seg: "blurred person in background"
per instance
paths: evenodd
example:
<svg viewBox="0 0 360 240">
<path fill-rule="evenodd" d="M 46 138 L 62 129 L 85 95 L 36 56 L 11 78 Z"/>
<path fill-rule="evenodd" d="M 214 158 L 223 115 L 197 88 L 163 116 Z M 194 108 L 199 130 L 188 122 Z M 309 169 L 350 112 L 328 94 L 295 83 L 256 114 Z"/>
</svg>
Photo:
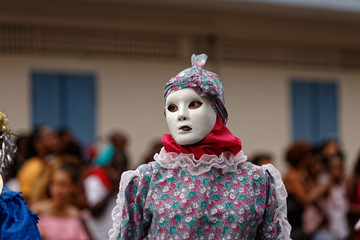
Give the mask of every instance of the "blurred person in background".
<svg viewBox="0 0 360 240">
<path fill-rule="evenodd" d="M 60 151 L 62 155 L 69 155 L 74 156 L 81 161 L 81 163 L 85 162 L 85 160 L 83 156 L 83 150 L 79 142 L 75 138 L 73 133 L 70 129 L 66 128 L 61 128 L 58 132 L 60 148 Z"/>
<path fill-rule="evenodd" d="M 360 240 L 360 229 L 354 229 L 354 227 L 358 220 L 360 220 L 360 151 L 359 153 L 353 171 L 349 178 L 348 178 L 346 182 L 347 187 L 347 193 L 349 204 L 349 209 L 348 218 L 350 229 L 350 238 L 348 239 Z"/>
<path fill-rule="evenodd" d="M 11 138 L 13 134 L 9 127 L 9 121 L 5 114 L 0 112 L 0 240 L 15 240 L 19 239 L 30 240 L 40 240 L 41 238 L 37 225 L 38 217 L 35 213 L 31 212 L 21 196 L 19 192 L 15 192 L 6 186 L 3 186 L 3 179 L 5 176 L 8 168 L 13 162 L 16 150 L 16 145 L 12 142 Z"/>
<path fill-rule="evenodd" d="M 328 191 L 329 187 L 329 183 L 327 182 L 323 184 L 310 186 L 308 180 L 308 168 L 312 158 L 312 154 L 311 149 L 308 143 L 304 141 L 299 141 L 292 144 L 287 150 L 285 156 L 287 162 L 289 163 L 290 167 L 284 178 L 284 183 L 288 193 L 287 203 L 288 209 L 288 219 L 292 227 L 291 236 L 293 240 L 301 240 L 310 239 L 309 235 L 305 233 L 303 223 L 303 214 L 306 207 L 316 201 Z"/>
<path fill-rule="evenodd" d="M 27 135 L 19 135 L 16 140 L 17 150 L 15 157 L 16 157 L 18 164 L 18 165 L 23 166 L 21 165 L 25 162 L 27 155 L 27 149 L 29 138 L 29 136 Z"/>
<path fill-rule="evenodd" d="M 340 150 L 335 153 L 336 154 L 331 156 L 327 155 L 323 156 L 320 151 L 321 162 L 326 172 L 320 175 L 326 176 L 330 182 L 329 191 L 316 202 L 319 215 L 323 218 L 323 220 L 319 228 L 315 232 L 312 240 L 342 240 L 347 239 L 348 233 L 348 224 L 347 217 L 348 205 L 346 193 L 346 188 L 344 174 L 344 157 Z M 319 216 L 312 216 L 312 218 L 318 218 Z M 316 168 L 315 164 L 312 168 Z M 319 177 L 323 179 L 325 177 Z"/>
<path fill-rule="evenodd" d="M 324 159 L 328 159 L 335 155 L 340 154 L 341 154 L 341 150 L 339 142 L 334 139 L 326 139 L 322 145 L 320 150 L 322 155 Z"/>
<path fill-rule="evenodd" d="M 153 141 L 151 145 L 150 143 L 150 147 L 142 162 L 140 163 L 145 164 L 146 164 L 152 161 L 154 161 L 154 156 L 155 154 L 160 152 L 160 151 L 163 146 L 161 142 L 161 140 L 155 140 L 157 141 Z"/>
<path fill-rule="evenodd" d="M 110 137 L 114 152 L 111 156 L 111 161 L 104 165 L 94 165 L 88 168 L 88 169 L 83 180 L 88 206 L 91 212 L 91 217 L 85 220 L 93 239 L 97 240 L 108 239 L 108 232 L 112 225 L 111 213 L 116 204 L 116 198 L 119 187 L 120 178 L 122 173 L 127 170 L 128 162 L 128 158 L 126 152 L 126 145 L 127 139 L 121 132 L 113 132 Z"/>
<path fill-rule="evenodd" d="M 116 151 L 118 155 L 119 154 L 125 154 L 126 156 L 126 149 L 125 151 L 128 141 L 128 140 L 127 136 L 123 133 L 119 131 L 115 131 L 111 132 L 108 138 L 109 139 L 107 143 L 103 146 L 97 155 L 92 163 L 92 164 L 97 165 L 103 166 L 104 165 L 108 165 L 111 161 Z"/>
<path fill-rule="evenodd" d="M 17 147 L 17 151 L 16 151 L 13 163 L 10 167 L 9 165 L 8 173 L 5 177 L 5 181 L 6 185 L 14 191 L 20 191 L 19 183 L 16 177 L 26 158 L 26 149 L 28 140 L 28 136 L 24 135 L 21 135 L 17 137 L 15 142 Z"/>
<path fill-rule="evenodd" d="M 346 187 L 344 173 L 344 156 L 339 149 L 338 153 L 329 157 L 327 169 L 331 179 L 331 185 L 328 193 L 324 199 L 324 204 L 321 204 L 324 208 L 325 213 L 329 222 L 329 232 L 339 240 L 345 240 L 349 233 L 347 217 L 348 209 L 348 204 L 346 192 Z"/>
<path fill-rule="evenodd" d="M 258 154 L 254 155 L 250 162 L 251 162 L 256 165 L 261 166 L 267 164 L 272 164 L 273 160 L 272 161 L 272 156 L 270 154 L 266 154 L 267 153 L 263 154 Z"/>
<path fill-rule="evenodd" d="M 17 177 L 20 186 L 20 190 L 23 194 L 25 201 L 29 201 L 30 196 L 35 182 L 38 177 L 45 169 L 47 164 L 55 159 L 55 157 L 59 152 L 59 140 L 57 135 L 51 127 L 45 125 L 38 127 L 32 132 L 29 138 L 27 148 L 27 159 L 24 164 L 21 168 L 17 175 Z"/>
<path fill-rule="evenodd" d="M 65 127 L 63 127 L 58 130 L 59 142 L 59 160 L 62 162 L 71 164 L 75 167 L 78 174 L 81 178 L 87 170 L 89 162 L 89 154 L 84 154 L 84 150 L 81 144 L 77 140 L 73 131 Z M 87 203 L 85 191 L 82 181 L 78 181 L 77 186 L 77 191 L 73 191 L 72 196 L 71 203 L 77 207 L 83 209 L 87 207 Z M 37 189 L 41 191 L 40 192 L 32 194 L 32 199 L 37 200 L 35 201 L 41 200 L 41 196 L 44 196 L 44 189 Z M 44 174 L 46 179 L 43 183 L 49 180 L 48 172 L 47 174 Z"/>
<path fill-rule="evenodd" d="M 309 203 L 305 206 L 304 211 L 302 216 L 303 228 L 304 232 L 313 237 L 311 238 L 313 239 L 316 233 L 317 238 L 321 239 L 332 235 L 327 234 L 328 224 L 328 220 L 321 202 L 320 202 L 326 193 L 325 191 L 323 195 L 319 196 L 315 201 Z M 319 147 L 313 147 L 312 150 L 312 155 L 306 169 L 305 182 L 309 192 L 317 188 L 322 185 L 330 185 L 330 177 L 327 171 L 327 165 L 324 164 L 323 157 Z M 322 231 L 325 229 L 327 231 Z"/>
<path fill-rule="evenodd" d="M 76 173 L 79 177 L 83 175 L 86 170 L 86 166 L 83 165 L 81 161 L 77 156 L 68 154 L 61 154 L 52 161 L 52 162 L 47 164 L 43 170 L 34 182 L 34 186 L 30 195 L 29 199 L 32 204 L 50 198 L 50 192 L 49 188 L 51 179 L 53 173 L 53 169 L 65 163 L 71 165 Z M 86 198 L 84 188 L 81 180 L 76 183 L 77 191 L 72 191 L 71 203 L 77 207 L 81 209 L 87 206 L 86 202 Z"/>
<path fill-rule="evenodd" d="M 41 235 L 44 240 L 68 240 L 72 239 L 81 240 L 86 240 L 90 239 L 89 235 L 83 221 L 81 213 L 78 208 L 71 204 L 72 195 L 74 191 L 77 191 L 77 184 L 79 180 L 79 175 L 74 166 L 68 163 L 60 163 L 62 164 L 52 166 L 52 172 L 49 186 L 50 198 L 46 200 L 38 202 L 32 205 L 32 210 L 39 214 L 40 219 L 39 222 L 39 228 Z"/>
</svg>

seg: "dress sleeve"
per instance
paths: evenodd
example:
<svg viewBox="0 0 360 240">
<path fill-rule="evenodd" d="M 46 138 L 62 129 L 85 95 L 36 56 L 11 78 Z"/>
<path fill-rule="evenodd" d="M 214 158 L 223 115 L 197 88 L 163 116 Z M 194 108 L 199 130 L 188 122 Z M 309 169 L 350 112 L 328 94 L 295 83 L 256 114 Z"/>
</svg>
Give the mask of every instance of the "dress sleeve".
<svg viewBox="0 0 360 240">
<path fill-rule="evenodd" d="M 257 239 L 273 239 L 286 240 L 291 239 L 290 236 L 291 227 L 287 219 L 287 206 L 286 204 L 287 192 L 283 183 L 280 172 L 271 164 L 266 165 L 262 166 L 266 171 L 269 177 L 268 182 L 268 190 L 266 212 L 265 210 L 263 221 L 259 229 L 258 235 Z"/>
<path fill-rule="evenodd" d="M 150 167 L 145 167 L 132 171 L 123 172 L 120 183 L 119 192 L 117 196 L 116 205 L 112 212 L 113 228 L 109 232 L 110 240 L 123 239 L 142 239 L 146 235 L 148 228 L 148 222 L 143 219 L 147 219 L 144 215 L 144 205 L 146 201 L 147 193 L 149 189 L 151 176 L 146 175 Z"/>
</svg>

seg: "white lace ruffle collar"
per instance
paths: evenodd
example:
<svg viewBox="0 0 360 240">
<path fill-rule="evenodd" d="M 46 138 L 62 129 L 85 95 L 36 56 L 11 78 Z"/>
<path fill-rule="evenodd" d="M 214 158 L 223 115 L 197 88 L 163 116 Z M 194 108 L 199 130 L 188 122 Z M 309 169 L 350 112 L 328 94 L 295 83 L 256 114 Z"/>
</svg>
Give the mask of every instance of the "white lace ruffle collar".
<svg viewBox="0 0 360 240">
<path fill-rule="evenodd" d="M 236 172 L 238 169 L 238 165 L 246 161 L 247 157 L 242 150 L 234 156 L 231 152 L 223 152 L 220 156 L 204 154 L 199 160 L 195 159 L 194 154 L 188 154 L 171 152 L 167 153 L 163 147 L 160 152 L 154 155 L 154 160 L 158 163 L 163 167 L 169 169 L 174 169 L 180 167 L 185 168 L 193 175 L 200 175 L 208 171 L 212 168 L 222 169 L 222 173 L 231 172 Z"/>
</svg>

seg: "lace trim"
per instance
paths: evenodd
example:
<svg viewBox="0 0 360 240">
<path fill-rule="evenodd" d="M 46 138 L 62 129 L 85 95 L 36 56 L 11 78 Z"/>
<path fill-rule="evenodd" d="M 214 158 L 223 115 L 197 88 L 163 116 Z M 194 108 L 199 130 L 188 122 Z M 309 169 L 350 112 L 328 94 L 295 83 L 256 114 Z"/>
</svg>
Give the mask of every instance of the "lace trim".
<svg viewBox="0 0 360 240">
<path fill-rule="evenodd" d="M 193 175 L 200 175 L 204 173 L 209 171 L 213 167 L 222 170 L 222 173 L 230 172 L 234 172 L 238 171 L 238 165 L 246 161 L 247 157 L 242 150 L 234 156 L 231 152 L 223 152 L 220 156 L 204 154 L 199 160 L 195 159 L 194 154 L 186 154 L 182 153 L 166 152 L 164 148 L 162 148 L 159 154 L 157 152 L 154 156 L 154 159 L 163 167 L 169 169 L 174 169 L 180 167 L 185 168 Z"/>
<path fill-rule="evenodd" d="M 271 164 L 267 164 L 262 166 L 264 168 L 269 171 L 269 172 L 274 179 L 275 183 L 275 188 L 278 205 L 277 209 L 275 211 L 275 218 L 278 222 L 280 226 L 281 231 L 278 237 L 278 239 L 282 240 L 286 240 L 290 239 L 291 226 L 288 221 L 287 218 L 287 206 L 286 199 L 288 195 L 284 185 L 282 179 L 280 172 Z"/>
<path fill-rule="evenodd" d="M 117 193 L 116 205 L 112 211 L 112 215 L 113 225 L 112 229 L 110 229 L 108 234 L 109 236 L 109 240 L 114 240 L 118 239 L 118 236 L 120 232 L 120 228 L 121 222 L 122 213 L 125 202 L 125 190 L 128 185 L 133 178 L 140 175 L 139 171 L 137 170 L 133 171 L 131 170 L 123 173 L 121 177 L 118 195 Z"/>
</svg>

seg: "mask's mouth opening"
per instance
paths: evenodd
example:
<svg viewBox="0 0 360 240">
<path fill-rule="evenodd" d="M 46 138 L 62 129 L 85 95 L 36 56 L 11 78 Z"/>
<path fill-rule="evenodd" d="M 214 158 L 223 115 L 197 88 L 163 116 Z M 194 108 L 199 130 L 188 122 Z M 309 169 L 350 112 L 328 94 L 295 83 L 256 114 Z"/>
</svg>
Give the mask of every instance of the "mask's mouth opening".
<svg viewBox="0 0 360 240">
<path fill-rule="evenodd" d="M 186 125 L 181 127 L 180 126 L 179 130 L 184 131 L 191 131 L 192 129 L 192 128 Z"/>
</svg>

